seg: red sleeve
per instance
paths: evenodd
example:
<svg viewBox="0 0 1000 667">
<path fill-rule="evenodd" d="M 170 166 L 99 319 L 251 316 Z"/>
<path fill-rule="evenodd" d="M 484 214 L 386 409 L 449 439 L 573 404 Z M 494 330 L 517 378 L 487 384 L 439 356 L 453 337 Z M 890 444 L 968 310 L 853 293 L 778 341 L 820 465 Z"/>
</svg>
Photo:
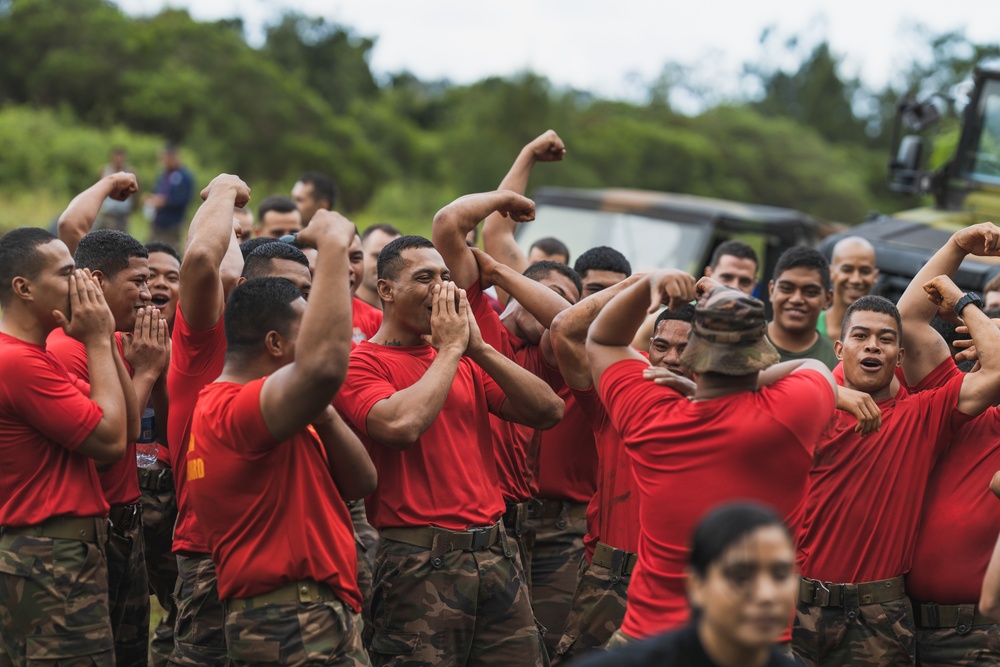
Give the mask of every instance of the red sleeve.
<svg viewBox="0 0 1000 667">
<path fill-rule="evenodd" d="M 944 386 L 946 384 L 955 377 L 962 374 L 953 360 L 949 357 L 940 364 L 915 385 L 907 388 L 911 393 L 915 393 Z"/>
<path fill-rule="evenodd" d="M 633 431 L 637 428 L 644 428 L 649 422 L 649 414 L 658 413 L 682 398 L 679 393 L 665 386 L 653 384 L 643 379 L 642 372 L 649 366 L 647 362 L 636 359 L 626 359 L 615 363 L 608 367 L 600 378 L 599 395 L 614 426 L 625 442 L 632 440 Z"/>
<path fill-rule="evenodd" d="M 833 417 L 836 409 L 836 399 L 834 391 L 823 374 L 813 370 L 799 370 L 792 373 L 758 392 L 756 398 L 772 417 L 792 433 L 811 456 L 817 439 Z"/>
<path fill-rule="evenodd" d="M 370 354 L 359 354 L 356 350 L 351 356 L 347 375 L 344 383 L 334 399 L 333 405 L 346 420 L 361 434 L 368 437 L 367 424 L 367 417 L 374 404 L 391 396 L 397 391 L 394 385 L 389 382 L 387 373 L 381 365 L 375 363 Z"/>
<path fill-rule="evenodd" d="M 479 372 L 483 383 L 489 411 L 498 417 L 502 417 L 501 413 L 502 407 L 507 398 L 505 393 L 487 373 L 474 363 L 470 362 L 474 370 Z"/>
<path fill-rule="evenodd" d="M 961 412 L 957 407 L 961 390 L 965 377 L 964 373 L 958 372 L 942 386 L 914 394 L 912 400 L 919 402 L 918 413 L 927 433 L 938 435 L 935 446 L 937 455 L 945 450 L 950 442 L 953 432 L 975 417 Z M 930 374 L 939 373 L 940 366 Z M 952 363 L 950 359 L 946 363 Z"/>
<path fill-rule="evenodd" d="M 34 355 L 26 355 L 20 365 L 29 381 L 21 383 L 16 392 L 11 392 L 11 399 L 23 420 L 51 440 L 72 451 L 79 447 L 95 429 L 103 415 L 103 410 L 80 390 L 56 358 L 45 359 Z"/>
<path fill-rule="evenodd" d="M 225 350 L 224 316 L 220 316 L 218 321 L 212 328 L 205 330 L 192 329 L 183 317 L 182 306 L 178 303 L 172 335 L 171 367 L 185 375 L 199 375 L 206 372 L 211 365 L 217 362 L 217 354 L 220 349 Z"/>
<path fill-rule="evenodd" d="M 259 452 L 274 448 L 280 444 L 269 432 L 263 417 L 260 405 L 260 395 L 266 378 L 261 378 L 245 384 L 233 398 L 227 409 L 223 413 L 223 427 L 233 443 L 239 443 L 239 448 L 254 452 Z"/>
<path fill-rule="evenodd" d="M 482 336 L 483 340 L 509 359 L 513 359 L 515 352 L 512 343 L 510 334 L 496 313 L 490 305 L 477 280 L 466 290 L 466 294 Z"/>
<path fill-rule="evenodd" d="M 89 378 L 89 370 L 85 345 L 79 341 L 67 335 L 60 330 L 56 330 L 48 336 L 46 343 L 46 350 L 55 356 L 66 368 L 72 374 L 79 378 Z"/>
</svg>

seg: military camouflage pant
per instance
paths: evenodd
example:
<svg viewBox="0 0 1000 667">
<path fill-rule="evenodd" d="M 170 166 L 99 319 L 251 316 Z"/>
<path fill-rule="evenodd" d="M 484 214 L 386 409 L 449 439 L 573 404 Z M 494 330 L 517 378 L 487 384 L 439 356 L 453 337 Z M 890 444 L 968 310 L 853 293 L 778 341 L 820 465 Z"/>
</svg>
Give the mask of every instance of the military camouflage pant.
<svg viewBox="0 0 1000 667">
<path fill-rule="evenodd" d="M 177 620 L 175 626 L 175 646 L 168 663 L 172 667 L 225 667 L 229 664 L 224 632 L 225 610 L 218 597 L 216 570 L 209 556 L 191 557 L 178 556 L 178 577 L 175 595 L 177 606 Z"/>
<path fill-rule="evenodd" d="M 581 512 L 576 516 L 571 516 L 567 505 L 562 514 L 555 518 L 532 519 L 530 523 L 535 528 L 535 541 L 531 554 L 531 600 L 534 613 L 538 621 L 546 630 L 544 638 L 546 647 L 550 655 L 554 655 L 564 630 L 577 586 L 581 562 L 585 560 L 583 538 L 587 532 L 585 515 Z"/>
<path fill-rule="evenodd" d="M 145 547 L 146 565 L 151 593 L 155 595 L 160 606 L 166 611 L 154 631 L 149 649 L 149 664 L 153 667 L 164 667 L 173 650 L 174 642 L 174 626 L 176 619 L 176 606 L 173 595 L 177 580 L 177 558 L 172 552 L 172 535 L 177 513 L 175 494 L 173 488 L 154 490 L 143 488 L 141 501 L 143 510 L 142 518 Z"/>
<path fill-rule="evenodd" d="M 115 645 L 116 667 L 145 667 L 148 663 L 149 627 L 149 585 L 146 568 L 142 521 L 137 517 L 135 525 L 130 527 L 113 526 L 109 532 L 106 550 L 108 566 L 110 616 Z"/>
<path fill-rule="evenodd" d="M 365 508 L 363 501 L 359 500 L 349 505 L 351 517 L 354 528 L 358 567 L 357 580 L 358 587 L 363 599 L 363 615 L 367 616 L 370 610 L 372 590 L 372 582 L 375 554 L 378 542 L 378 531 L 368 523 Z"/>
<path fill-rule="evenodd" d="M 995 625 L 976 625 L 964 634 L 953 628 L 941 628 L 931 629 L 917 628 L 916 634 L 917 648 L 917 664 L 921 667 L 983 667 L 1000 665 L 1000 629 Z"/>
<path fill-rule="evenodd" d="M 914 616 L 909 598 L 897 601 L 840 607 L 822 607 L 799 602 L 793 632 L 792 646 L 795 657 L 809 666 L 903 667 L 915 664 L 916 646 L 914 635 Z"/>
<path fill-rule="evenodd" d="M 296 602 L 267 605 L 257 608 L 228 612 L 226 616 L 226 640 L 232 667 L 258 665 L 319 666 L 342 667 L 368 667 L 370 663 L 361 641 L 361 617 L 341 602 L 336 601 L 304 604 Z"/>
<path fill-rule="evenodd" d="M 532 614 L 523 572 L 514 542 L 510 537 L 488 549 L 477 551 L 451 551 L 432 557 L 431 550 L 381 538 L 377 549 L 371 618 L 366 620 L 374 631 L 369 653 L 375 666 L 443 667 L 465 665 L 539 666 L 548 664 Z"/>
<path fill-rule="evenodd" d="M 109 613 L 107 567 L 105 557 L 98 545 L 75 540 L 17 535 L 0 536 L 0 665 L 21 667 L 40 664 L 114 667 L 114 646 Z"/>
<path fill-rule="evenodd" d="M 619 627 L 611 636 L 602 648 L 606 651 L 625 646 L 640 640 L 629 635 L 620 628 Z"/>
<path fill-rule="evenodd" d="M 568 665 L 578 657 L 602 647 L 621 626 L 626 611 L 627 593 L 630 576 L 620 577 L 613 581 L 611 571 L 606 567 L 595 564 L 589 564 L 584 560 L 579 583 L 572 604 L 565 631 L 560 639 L 553 661 L 553 665 Z"/>
</svg>

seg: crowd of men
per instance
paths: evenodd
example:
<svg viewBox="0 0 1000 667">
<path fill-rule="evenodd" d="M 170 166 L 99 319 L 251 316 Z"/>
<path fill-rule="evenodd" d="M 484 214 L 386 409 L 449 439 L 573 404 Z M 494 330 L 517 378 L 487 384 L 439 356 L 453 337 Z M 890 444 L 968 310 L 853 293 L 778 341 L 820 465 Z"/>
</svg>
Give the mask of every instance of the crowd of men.
<svg viewBox="0 0 1000 667">
<path fill-rule="evenodd" d="M 59 219 L 58 234 L 22 227 L 0 240 L 0 665 L 60 664 L 208 666 L 265 664 L 406 665 L 564 665 L 585 654 L 685 627 L 693 614 L 684 589 L 691 531 L 706 512 L 726 501 L 749 499 L 775 508 L 797 540 L 797 567 L 766 575 L 799 580 L 797 617 L 788 620 L 787 649 L 806 665 L 1000 665 L 1000 569 L 987 571 L 1000 523 L 1000 502 L 989 491 L 1000 450 L 1000 331 L 981 297 L 963 293 L 951 279 L 966 255 L 1000 256 L 1000 228 L 986 222 L 957 232 L 918 274 L 897 304 L 870 294 L 878 276 L 876 251 L 859 237 L 839 242 L 830 261 L 812 247 L 789 248 L 765 277 L 752 247 L 734 240 L 719 244 L 700 279 L 675 269 L 633 274 L 627 258 L 611 247 L 592 248 L 575 259 L 558 239 L 542 239 L 525 254 L 513 238 L 516 226 L 535 217 L 525 191 L 535 163 L 563 159 L 564 143 L 550 130 L 525 146 L 496 191 L 460 197 L 437 212 L 429 240 L 380 223 L 359 232 L 336 208 L 336 187 L 323 173 L 305 173 L 289 196 L 266 196 L 252 215 L 249 186 L 236 176 L 220 174 L 203 189 L 183 253 L 162 239 L 144 245 L 119 228 L 93 228 L 107 200 L 125 201 L 139 186 L 129 172 L 109 173 L 73 200 Z M 150 440 L 150 414 L 160 452 L 154 465 L 136 467 L 136 443 Z M 725 577 L 740 585 L 764 574 L 734 567 Z M 167 611 L 150 637 L 150 596 Z"/>
</svg>

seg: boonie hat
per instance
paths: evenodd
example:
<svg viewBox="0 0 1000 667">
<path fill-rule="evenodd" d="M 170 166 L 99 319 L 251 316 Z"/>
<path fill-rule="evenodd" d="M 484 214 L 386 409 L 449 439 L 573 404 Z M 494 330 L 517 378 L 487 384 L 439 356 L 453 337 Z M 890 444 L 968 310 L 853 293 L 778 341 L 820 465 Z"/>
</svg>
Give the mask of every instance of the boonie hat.
<svg viewBox="0 0 1000 667">
<path fill-rule="evenodd" d="M 763 302 L 732 288 L 720 286 L 702 295 L 697 304 L 687 347 L 681 355 L 680 362 L 696 373 L 710 372 L 728 375 L 747 375 L 769 367 L 779 361 L 779 354 L 765 336 L 767 324 Z"/>
</svg>

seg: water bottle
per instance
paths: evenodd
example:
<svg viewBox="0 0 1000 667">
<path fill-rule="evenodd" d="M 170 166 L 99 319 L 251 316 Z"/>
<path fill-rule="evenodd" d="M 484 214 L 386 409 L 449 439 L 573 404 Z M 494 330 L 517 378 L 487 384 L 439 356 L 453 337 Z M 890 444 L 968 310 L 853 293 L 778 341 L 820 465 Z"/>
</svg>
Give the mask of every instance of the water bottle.
<svg viewBox="0 0 1000 667">
<path fill-rule="evenodd" d="M 158 445 L 156 441 L 156 434 L 154 412 L 153 408 L 146 408 L 143 413 L 141 423 L 141 430 L 140 435 L 136 442 L 136 458 L 138 467 L 150 467 L 156 463 L 158 455 Z"/>
</svg>

